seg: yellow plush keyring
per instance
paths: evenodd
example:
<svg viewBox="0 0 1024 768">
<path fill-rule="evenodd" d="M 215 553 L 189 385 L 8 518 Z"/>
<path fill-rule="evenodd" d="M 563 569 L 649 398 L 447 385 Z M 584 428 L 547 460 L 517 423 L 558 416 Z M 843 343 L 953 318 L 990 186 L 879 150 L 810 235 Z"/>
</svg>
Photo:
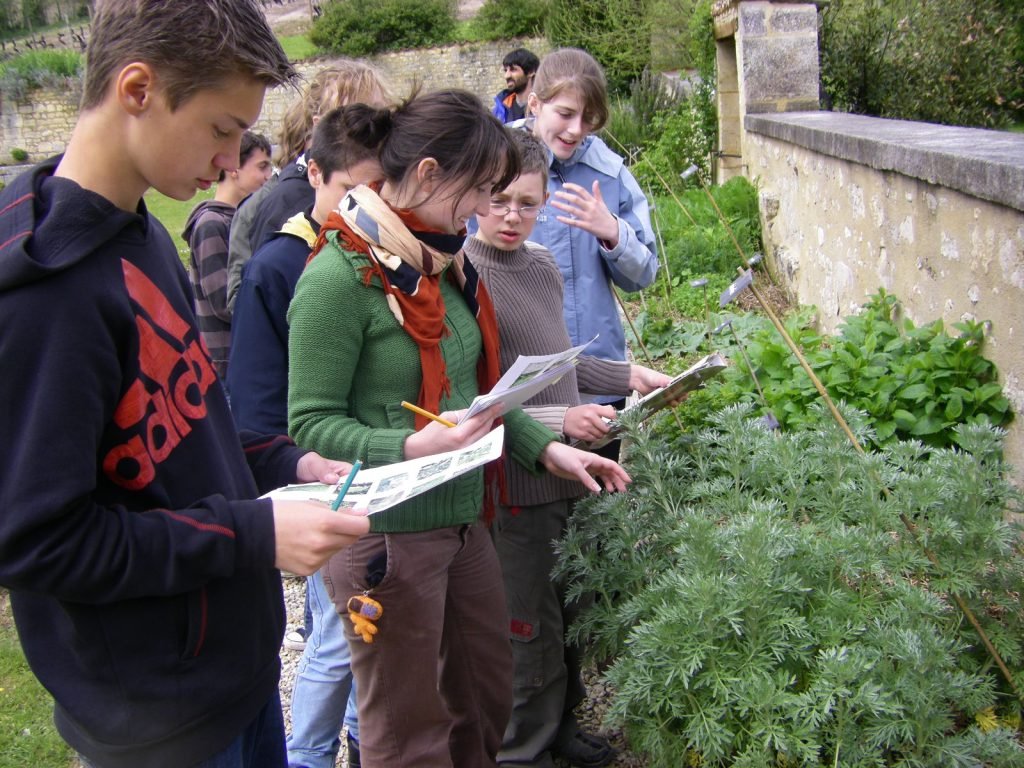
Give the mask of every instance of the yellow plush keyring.
<svg viewBox="0 0 1024 768">
<path fill-rule="evenodd" d="M 372 643 L 375 635 L 379 629 L 375 623 L 382 615 L 383 609 L 380 603 L 366 595 L 353 595 L 347 603 L 347 608 L 356 633 L 360 635 L 365 643 Z"/>
</svg>

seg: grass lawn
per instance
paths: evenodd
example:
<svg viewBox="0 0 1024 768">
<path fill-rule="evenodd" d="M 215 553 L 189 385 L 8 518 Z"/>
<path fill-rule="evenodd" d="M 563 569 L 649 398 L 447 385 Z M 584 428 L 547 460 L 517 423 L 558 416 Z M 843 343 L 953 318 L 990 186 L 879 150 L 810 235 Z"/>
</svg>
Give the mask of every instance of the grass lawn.
<svg viewBox="0 0 1024 768">
<path fill-rule="evenodd" d="M 52 699 L 35 678 L 27 666 L 13 622 L 7 590 L 0 590 L 0 768 L 67 768 L 74 763 L 71 751 L 58 735 L 52 721 Z"/>
<path fill-rule="evenodd" d="M 290 61 L 300 61 L 306 59 L 312 58 L 322 52 L 309 40 L 308 35 L 302 34 L 300 35 L 278 36 L 278 40 Z"/>
<path fill-rule="evenodd" d="M 146 205 L 152 215 L 162 223 L 168 231 L 184 263 L 187 263 L 189 250 L 181 235 L 190 212 L 200 201 L 214 198 L 215 188 L 209 190 L 197 192 L 191 200 L 183 202 L 169 198 L 152 189 L 147 192 L 144 197 Z"/>
</svg>

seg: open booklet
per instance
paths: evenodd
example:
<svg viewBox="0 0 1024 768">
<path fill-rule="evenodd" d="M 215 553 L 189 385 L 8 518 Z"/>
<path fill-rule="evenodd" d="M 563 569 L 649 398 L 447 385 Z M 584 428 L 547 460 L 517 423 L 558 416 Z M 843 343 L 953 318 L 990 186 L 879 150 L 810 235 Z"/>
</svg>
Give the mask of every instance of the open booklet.
<svg viewBox="0 0 1024 768">
<path fill-rule="evenodd" d="M 504 426 L 499 426 L 477 441 L 461 449 L 384 466 L 359 471 L 344 497 L 343 506 L 374 514 L 424 492 L 501 456 L 504 433 Z M 276 500 L 317 501 L 330 505 L 338 494 L 338 486 L 320 483 L 291 484 L 275 490 L 261 497 Z"/>
<path fill-rule="evenodd" d="M 468 418 L 499 402 L 502 404 L 502 414 L 511 409 L 519 406 L 547 387 L 556 382 L 574 367 L 578 357 L 587 346 L 596 340 L 596 336 L 590 341 L 560 353 L 543 356 L 528 356 L 520 355 L 495 385 L 489 393 L 476 397 L 462 418 Z"/>
<path fill-rule="evenodd" d="M 712 353 L 699 360 L 693 365 L 672 379 L 665 387 L 655 390 L 621 411 L 620 416 L 626 414 L 637 414 L 642 421 L 684 395 L 701 387 L 706 380 L 714 376 L 727 367 L 727 361 L 719 353 Z M 593 442 L 575 441 L 574 445 L 584 448 L 594 449 L 602 447 L 618 437 L 624 429 L 618 420 L 609 422 L 610 430 L 601 439 Z"/>
</svg>

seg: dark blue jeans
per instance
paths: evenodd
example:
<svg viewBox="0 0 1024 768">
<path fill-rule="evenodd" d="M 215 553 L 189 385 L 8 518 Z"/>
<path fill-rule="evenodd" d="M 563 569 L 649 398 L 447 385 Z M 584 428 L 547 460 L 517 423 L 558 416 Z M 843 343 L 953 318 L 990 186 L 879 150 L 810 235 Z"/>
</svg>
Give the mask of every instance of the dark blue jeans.
<svg viewBox="0 0 1024 768">
<path fill-rule="evenodd" d="M 275 693 L 256 717 L 224 750 L 196 764 L 191 768 L 287 768 L 284 725 L 279 694 Z M 85 768 L 103 768 L 81 757 L 81 761 Z"/>
</svg>

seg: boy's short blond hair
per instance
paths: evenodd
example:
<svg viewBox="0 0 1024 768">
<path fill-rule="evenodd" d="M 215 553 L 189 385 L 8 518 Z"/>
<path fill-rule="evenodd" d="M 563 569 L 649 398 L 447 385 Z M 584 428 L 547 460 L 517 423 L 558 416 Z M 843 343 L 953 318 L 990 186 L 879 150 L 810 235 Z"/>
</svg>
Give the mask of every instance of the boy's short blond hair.
<svg viewBox="0 0 1024 768">
<path fill-rule="evenodd" d="M 124 66 L 132 62 L 147 63 L 157 72 L 161 89 L 172 111 L 198 92 L 218 86 L 229 77 L 237 75 L 250 76 L 270 87 L 293 83 L 298 76 L 268 25 L 262 11 L 254 0 L 97 0 L 86 52 L 86 72 L 81 110 L 96 108 L 103 102 L 111 81 Z"/>
</svg>

